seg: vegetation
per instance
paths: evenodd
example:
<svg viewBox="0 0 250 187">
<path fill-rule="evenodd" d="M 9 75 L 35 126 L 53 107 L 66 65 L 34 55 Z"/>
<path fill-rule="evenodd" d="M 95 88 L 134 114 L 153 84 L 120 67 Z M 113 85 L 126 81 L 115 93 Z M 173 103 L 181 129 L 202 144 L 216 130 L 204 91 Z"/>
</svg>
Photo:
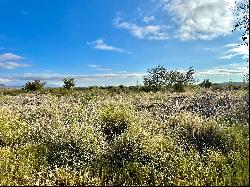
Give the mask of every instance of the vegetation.
<svg viewBox="0 0 250 187">
<path fill-rule="evenodd" d="M 234 12 L 237 18 L 235 25 L 234 31 L 235 30 L 243 30 L 242 37 L 243 45 L 249 45 L 249 1 L 247 0 L 243 0 L 239 2 L 236 5 L 236 11 Z"/>
<path fill-rule="evenodd" d="M 71 88 L 75 87 L 75 82 L 74 78 L 68 77 L 70 78 L 67 78 L 63 79 L 64 84 L 63 87 L 69 90 L 69 89 L 73 89 Z"/>
<path fill-rule="evenodd" d="M 168 88 L 173 88 L 173 90 L 177 92 L 181 92 L 184 91 L 184 86 L 191 84 L 194 82 L 194 78 L 193 77 L 194 71 L 193 67 L 190 67 L 186 73 L 181 72 L 176 70 L 174 72 L 173 70 L 169 71 L 163 66 L 161 65 L 159 65 L 156 67 L 148 70 L 148 75 L 144 77 L 144 85 L 150 87 L 155 91 L 159 90 L 163 88 L 167 89 Z"/>
<path fill-rule="evenodd" d="M 207 88 L 210 88 L 212 86 L 212 82 L 209 81 L 209 79 L 204 79 L 206 80 L 202 80 L 204 81 L 199 84 L 201 87 Z"/>
<path fill-rule="evenodd" d="M 85 89 L 76 88 L 71 93 L 63 88 L 46 88 L 36 93 L 29 93 L 16 89 L 7 91 L 0 90 L 0 185 L 249 185 L 249 101 L 245 90 L 226 91 L 222 89 L 215 92 L 198 86 L 193 90 L 182 93 L 174 93 L 170 91 L 146 92 L 137 87 L 96 87 Z"/>
<path fill-rule="evenodd" d="M 249 1 L 247 0 L 243 0 L 239 2 L 235 2 L 236 4 L 236 9 L 234 13 L 236 16 L 237 17 L 234 29 L 233 31 L 238 30 L 242 31 L 241 37 L 243 43 L 239 45 L 244 45 L 249 46 Z M 244 76 L 244 78 L 248 85 L 248 89 L 249 87 L 249 72 L 247 72 Z M 248 68 L 249 70 L 249 58 L 247 58 L 247 62 Z"/>
<path fill-rule="evenodd" d="M 31 82 L 29 81 L 23 86 L 23 90 L 30 91 L 35 91 L 40 90 L 44 87 L 46 83 L 41 81 L 42 80 L 35 80 Z"/>
<path fill-rule="evenodd" d="M 154 186 L 158 185 L 229 186 L 249 186 L 249 92 L 247 86 L 230 83 L 226 85 L 212 84 L 208 79 L 203 81 L 200 85 L 191 85 L 195 82 L 193 78 L 194 70 L 191 66 L 186 72 L 168 70 L 163 66 L 159 66 L 148 70 L 148 75 L 144 77 L 144 86 L 134 86 L 128 87 L 121 85 L 117 87 L 112 86 L 104 87 L 75 88 L 75 80 L 71 78 L 65 78 L 63 88 L 43 88 L 46 83 L 39 80 L 26 83 L 22 89 L 0 89 L 0 185 L 4 186 L 17 185 L 141 185 Z M 234 28 L 244 29 L 242 40 L 248 46 L 249 24 L 249 4 L 245 1 L 236 9 L 241 16 Z M 246 78 L 249 82 L 249 73 Z"/>
</svg>

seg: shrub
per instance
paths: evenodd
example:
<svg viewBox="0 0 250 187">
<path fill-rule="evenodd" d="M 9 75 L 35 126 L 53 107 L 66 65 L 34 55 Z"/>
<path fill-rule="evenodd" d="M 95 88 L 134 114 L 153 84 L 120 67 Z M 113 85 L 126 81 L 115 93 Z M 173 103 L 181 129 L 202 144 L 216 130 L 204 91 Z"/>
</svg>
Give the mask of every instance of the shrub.
<svg viewBox="0 0 250 187">
<path fill-rule="evenodd" d="M 132 121 L 131 110 L 132 109 L 126 106 L 117 106 L 110 104 L 111 105 L 103 106 L 99 111 L 99 115 L 102 131 L 108 141 L 110 141 L 116 137 L 122 134 L 130 125 Z"/>
<path fill-rule="evenodd" d="M 210 88 L 212 86 L 212 82 L 209 81 L 209 79 L 205 79 L 204 81 L 203 79 L 203 82 L 199 84 L 201 87 Z"/>
<path fill-rule="evenodd" d="M 185 91 L 184 86 L 184 84 L 180 83 L 176 83 L 175 85 L 174 83 L 173 90 L 175 92 L 184 92 Z"/>
<path fill-rule="evenodd" d="M 196 148 L 198 152 L 202 152 L 205 150 L 210 148 L 219 149 L 223 151 L 224 151 L 224 145 L 221 139 L 221 135 L 218 128 L 216 128 L 213 124 L 205 122 L 201 117 L 193 115 L 194 114 L 188 113 L 180 113 L 178 114 L 174 114 L 170 119 L 170 124 L 175 130 L 180 139 L 180 144 L 183 148 L 188 150 L 192 147 Z"/>
<path fill-rule="evenodd" d="M 74 78 L 68 77 L 70 78 L 67 78 L 63 79 L 64 84 L 63 87 L 69 90 L 70 89 L 74 87 L 75 86 L 75 82 Z"/>
<path fill-rule="evenodd" d="M 42 80 L 35 80 L 31 82 L 29 81 L 23 86 L 23 90 L 30 91 L 35 91 L 40 90 L 44 87 L 46 83 L 41 81 Z"/>
</svg>

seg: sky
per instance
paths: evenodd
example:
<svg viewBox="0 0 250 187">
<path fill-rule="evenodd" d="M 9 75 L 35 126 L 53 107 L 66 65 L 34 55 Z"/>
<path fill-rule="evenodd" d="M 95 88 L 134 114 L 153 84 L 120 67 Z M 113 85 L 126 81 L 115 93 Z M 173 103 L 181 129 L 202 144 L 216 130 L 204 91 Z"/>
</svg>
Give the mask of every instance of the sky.
<svg viewBox="0 0 250 187">
<path fill-rule="evenodd" d="M 75 78 L 77 86 L 83 86 L 134 85 L 143 84 L 143 76 L 147 75 L 147 70 L 161 64 L 169 70 L 185 71 L 193 65 L 196 81 L 202 81 L 208 79 L 213 82 L 243 81 L 243 76 L 248 70 L 247 58 L 249 58 L 248 46 L 241 45 L 241 31 L 232 32 L 236 16 L 232 13 L 235 8 L 234 0 L 109 0 L 0 0 L 0 84 L 12 86 L 22 86 L 25 82 L 37 79 L 45 81 L 48 86 L 63 86 L 62 78 L 71 77 Z"/>
</svg>

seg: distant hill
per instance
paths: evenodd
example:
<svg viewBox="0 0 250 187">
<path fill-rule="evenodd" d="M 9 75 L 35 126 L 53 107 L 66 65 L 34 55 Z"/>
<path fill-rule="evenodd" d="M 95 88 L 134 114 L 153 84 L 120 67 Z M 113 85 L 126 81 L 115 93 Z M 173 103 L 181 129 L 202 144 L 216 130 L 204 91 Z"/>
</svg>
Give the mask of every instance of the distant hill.
<svg viewBox="0 0 250 187">
<path fill-rule="evenodd" d="M 225 82 L 221 83 L 217 83 L 220 85 L 227 85 L 232 84 L 243 85 L 247 83 L 244 82 Z"/>
<path fill-rule="evenodd" d="M 7 88 L 14 89 L 21 88 L 21 86 L 10 86 L 2 84 L 0 84 L 0 88 Z"/>
</svg>

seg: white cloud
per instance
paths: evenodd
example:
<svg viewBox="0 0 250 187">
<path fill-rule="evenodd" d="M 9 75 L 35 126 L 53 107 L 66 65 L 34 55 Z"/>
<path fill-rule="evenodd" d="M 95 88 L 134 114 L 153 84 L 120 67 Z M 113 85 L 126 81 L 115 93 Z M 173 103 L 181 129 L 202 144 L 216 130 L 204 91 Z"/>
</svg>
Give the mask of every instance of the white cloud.
<svg viewBox="0 0 250 187">
<path fill-rule="evenodd" d="M 109 71 L 113 69 L 109 68 L 97 65 L 93 64 L 89 64 L 87 65 L 91 68 L 97 69 L 95 70 L 105 71 Z"/>
<path fill-rule="evenodd" d="M 182 40 L 189 40 L 202 39 L 209 40 L 216 37 L 221 36 L 227 35 L 232 33 L 234 17 L 230 8 L 234 8 L 234 0 L 155 0 L 158 6 L 162 8 L 166 11 L 172 16 L 174 21 L 177 25 L 177 32 L 174 36 Z"/>
<path fill-rule="evenodd" d="M 11 81 L 10 79 L 2 78 L 0 78 L 0 84 L 5 84 Z"/>
<path fill-rule="evenodd" d="M 225 65 L 227 66 L 216 67 L 202 71 L 197 71 L 195 74 L 195 76 L 205 76 L 212 75 L 227 76 L 236 75 L 234 74 L 242 75 L 246 74 L 248 72 L 248 68 L 247 67 L 237 63 L 232 63 L 234 64 Z"/>
<path fill-rule="evenodd" d="M 166 31 L 166 29 L 168 29 L 169 28 L 164 25 L 152 25 L 140 26 L 136 24 L 124 21 L 123 22 L 119 16 L 114 20 L 114 26 L 116 26 L 118 28 L 124 29 L 129 31 L 132 35 L 139 39 L 154 40 L 164 40 L 168 39 L 168 35 Z"/>
<path fill-rule="evenodd" d="M 232 43 L 224 45 L 224 47 L 234 47 L 238 46 L 238 43 Z"/>
<path fill-rule="evenodd" d="M 70 74 L 72 75 L 66 74 L 58 74 L 54 73 L 54 74 L 41 73 L 37 74 L 31 73 L 18 74 L 6 75 L 0 75 L 0 78 L 3 79 L 7 79 L 12 81 L 15 80 L 24 80 L 24 81 L 37 79 L 45 81 L 59 81 L 65 78 L 66 77 L 71 77 L 76 79 L 77 80 L 90 80 L 99 79 L 118 78 L 141 78 L 147 74 L 143 72 L 124 73 L 119 72 L 119 73 L 100 74 L 89 75 L 75 74 Z"/>
<path fill-rule="evenodd" d="M 149 16 L 145 16 L 143 19 L 143 22 L 147 23 L 151 22 L 155 20 L 155 17 L 153 16 L 147 17 Z"/>
<path fill-rule="evenodd" d="M 220 76 L 235 74 L 242 74 L 246 71 L 243 69 L 228 69 L 224 68 L 226 69 L 220 68 L 216 68 L 212 69 L 209 69 L 205 71 L 201 71 L 196 74 L 199 75 L 222 75 Z"/>
<path fill-rule="evenodd" d="M 233 43 L 229 44 L 223 46 L 229 48 L 225 53 L 226 54 L 218 59 L 230 59 L 237 56 L 241 56 L 244 60 L 245 59 L 249 58 L 249 46 L 245 45 L 241 45 L 236 43 Z"/>
<path fill-rule="evenodd" d="M 132 52 L 127 51 L 123 49 L 119 48 L 109 45 L 104 42 L 104 39 L 100 38 L 96 40 L 91 42 L 87 42 L 87 46 L 88 45 L 95 49 L 100 50 L 109 51 L 113 51 L 123 53 L 127 53 L 132 54 Z"/>
<path fill-rule="evenodd" d="M 10 70 L 22 67 L 27 67 L 32 65 L 29 64 L 21 63 L 17 61 L 20 61 L 24 59 L 24 57 L 11 53 L 5 53 L 0 55 L 0 68 L 6 69 Z"/>
<path fill-rule="evenodd" d="M 0 68 L 2 68 L 10 70 L 22 67 L 28 67 L 32 65 L 28 64 L 23 64 L 16 62 L 0 62 Z"/>
<path fill-rule="evenodd" d="M 8 60 L 13 61 L 19 61 L 24 59 L 24 57 L 11 53 L 3 53 L 5 54 L 1 54 L 0 57 L 0 61 L 10 61 Z"/>
<path fill-rule="evenodd" d="M 228 54 L 230 55 L 226 55 L 219 58 L 220 59 L 230 59 L 236 55 Z"/>
</svg>

